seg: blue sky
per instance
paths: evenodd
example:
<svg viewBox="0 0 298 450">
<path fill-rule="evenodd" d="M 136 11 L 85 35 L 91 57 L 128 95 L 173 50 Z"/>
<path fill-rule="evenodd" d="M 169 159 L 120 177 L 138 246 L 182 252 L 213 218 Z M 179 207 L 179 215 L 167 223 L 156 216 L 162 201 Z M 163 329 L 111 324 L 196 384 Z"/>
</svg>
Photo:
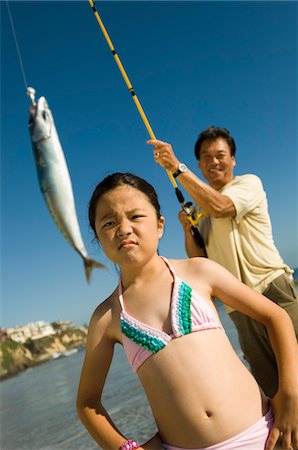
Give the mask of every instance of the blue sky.
<svg viewBox="0 0 298 450">
<path fill-rule="evenodd" d="M 5 2 L 1 1 L 1 155 L 2 179 L 1 218 L 1 277 L 2 281 L 1 326 L 9 327 L 39 320 L 71 320 L 78 324 L 86 323 L 95 307 L 111 292 L 117 282 L 118 274 L 94 241 L 87 220 L 87 206 L 94 187 L 106 175 L 114 171 L 130 171 L 144 177 L 156 187 L 166 221 L 166 231 L 159 251 L 169 257 L 185 257 L 183 233 L 177 218 L 180 208 L 167 175 L 153 160 L 151 150 L 145 143 L 149 137 L 99 28 L 87 0 L 71 2 L 9 2 L 28 84 L 36 89 L 37 97 L 45 96 L 52 111 L 71 175 L 78 217 L 84 242 L 90 255 L 108 264 L 109 271 L 94 270 L 90 286 L 85 283 L 82 260 L 64 239 L 52 221 L 39 190 L 27 126 L 29 101 L 27 97 Z M 298 266 L 297 221 L 297 2 L 199 2 L 130 2 L 98 1 L 96 5 L 154 131 L 158 138 L 171 142 L 180 160 L 196 171 L 193 145 L 200 131 L 212 124 L 227 127 L 237 141 L 236 174 L 255 173 L 262 178 L 268 197 L 275 241 L 284 260 L 293 268 Z"/>
</svg>

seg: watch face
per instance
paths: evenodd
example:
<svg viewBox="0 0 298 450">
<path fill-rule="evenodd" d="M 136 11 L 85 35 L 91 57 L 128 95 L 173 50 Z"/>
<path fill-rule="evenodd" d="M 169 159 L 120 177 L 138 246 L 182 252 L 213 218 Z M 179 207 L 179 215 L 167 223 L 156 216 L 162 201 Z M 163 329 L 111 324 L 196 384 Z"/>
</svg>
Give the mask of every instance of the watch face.
<svg viewBox="0 0 298 450">
<path fill-rule="evenodd" d="M 180 173 L 181 171 L 182 173 L 186 171 L 187 170 L 187 166 L 183 163 L 182 162 L 179 166 Z"/>
</svg>

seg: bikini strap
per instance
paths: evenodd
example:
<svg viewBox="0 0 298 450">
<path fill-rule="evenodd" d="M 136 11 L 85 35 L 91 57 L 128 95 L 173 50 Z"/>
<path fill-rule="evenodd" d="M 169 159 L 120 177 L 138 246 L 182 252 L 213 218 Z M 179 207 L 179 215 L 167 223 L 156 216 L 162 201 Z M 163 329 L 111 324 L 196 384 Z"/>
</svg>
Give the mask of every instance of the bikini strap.
<svg viewBox="0 0 298 450">
<path fill-rule="evenodd" d="M 174 279 L 176 278 L 176 275 L 174 270 L 172 266 L 169 262 L 166 257 L 162 256 L 160 256 L 164 261 L 170 272 Z"/>
<path fill-rule="evenodd" d="M 123 294 L 122 285 L 121 279 L 119 279 L 118 290 L 118 297 L 121 307 L 124 312 L 125 308 L 124 310 Z"/>
<path fill-rule="evenodd" d="M 119 279 L 118 290 L 118 298 L 123 312 L 124 310 L 125 312 L 123 296 L 123 292 L 121 278 Z M 176 279 L 176 275 L 173 268 L 172 267 L 168 260 L 163 256 L 161 256 L 161 257 L 165 263 L 169 270 L 174 280 Z"/>
</svg>

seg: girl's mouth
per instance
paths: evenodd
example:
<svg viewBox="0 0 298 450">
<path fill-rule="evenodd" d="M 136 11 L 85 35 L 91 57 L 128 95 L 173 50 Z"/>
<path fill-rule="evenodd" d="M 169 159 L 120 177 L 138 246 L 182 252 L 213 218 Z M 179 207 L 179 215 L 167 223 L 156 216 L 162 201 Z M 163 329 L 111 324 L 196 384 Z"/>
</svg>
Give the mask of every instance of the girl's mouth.
<svg viewBox="0 0 298 450">
<path fill-rule="evenodd" d="M 123 240 L 120 244 L 118 248 L 118 249 L 131 247 L 132 246 L 137 245 L 136 242 L 135 242 L 131 240 Z"/>
</svg>

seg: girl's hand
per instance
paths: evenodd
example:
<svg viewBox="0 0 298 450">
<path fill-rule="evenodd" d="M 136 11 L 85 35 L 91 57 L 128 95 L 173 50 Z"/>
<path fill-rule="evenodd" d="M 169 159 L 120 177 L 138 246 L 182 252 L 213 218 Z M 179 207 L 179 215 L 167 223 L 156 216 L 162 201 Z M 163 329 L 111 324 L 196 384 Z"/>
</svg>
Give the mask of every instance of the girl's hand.
<svg viewBox="0 0 298 450">
<path fill-rule="evenodd" d="M 271 401 L 271 404 L 274 412 L 275 418 L 273 427 L 269 435 L 266 446 L 266 450 L 273 450 L 277 442 L 281 443 L 281 448 L 286 450 L 298 448 L 298 395 L 292 395 L 278 392 Z"/>
<path fill-rule="evenodd" d="M 143 449 L 146 450 L 164 450 L 161 440 L 158 433 L 156 435 L 140 447 Z"/>
</svg>

